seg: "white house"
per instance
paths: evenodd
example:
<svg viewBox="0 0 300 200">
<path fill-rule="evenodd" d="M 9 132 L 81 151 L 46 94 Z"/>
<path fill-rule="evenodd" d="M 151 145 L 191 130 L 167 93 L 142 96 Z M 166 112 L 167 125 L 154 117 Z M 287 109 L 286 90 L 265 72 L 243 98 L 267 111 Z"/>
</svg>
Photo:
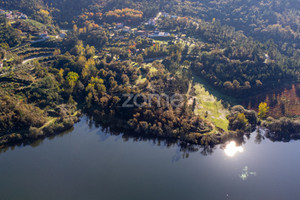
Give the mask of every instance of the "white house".
<svg viewBox="0 0 300 200">
<path fill-rule="evenodd" d="M 160 37 L 168 37 L 171 35 L 169 33 L 165 32 L 158 32 L 160 33 L 154 32 L 154 34 L 148 36 L 151 38 Z"/>
<path fill-rule="evenodd" d="M 127 26 L 126 26 L 121 30 L 124 32 L 130 32 L 131 28 Z"/>
<path fill-rule="evenodd" d="M 150 19 L 148 22 L 149 25 L 154 26 L 156 25 L 156 23 L 155 19 Z"/>
<path fill-rule="evenodd" d="M 124 24 L 122 23 L 117 23 L 116 26 L 117 29 L 123 28 L 124 26 Z"/>
<path fill-rule="evenodd" d="M 23 14 L 21 14 L 20 17 L 20 19 L 28 19 L 27 15 Z"/>
<path fill-rule="evenodd" d="M 14 19 L 13 15 L 8 13 L 5 15 L 6 18 L 11 20 Z"/>
<path fill-rule="evenodd" d="M 267 54 L 265 54 L 265 59 L 264 63 L 267 64 L 269 60 L 269 55 Z"/>
<path fill-rule="evenodd" d="M 43 39 L 48 38 L 48 32 L 46 31 L 42 32 L 39 34 L 39 37 Z"/>
<path fill-rule="evenodd" d="M 135 33 L 138 35 L 146 35 L 146 31 L 142 30 L 140 30 Z"/>
<path fill-rule="evenodd" d="M 66 34 L 65 33 L 61 33 L 58 35 L 62 38 L 65 38 L 66 36 Z"/>
<path fill-rule="evenodd" d="M 165 12 L 164 12 L 161 14 L 165 17 L 169 17 L 169 14 Z"/>
</svg>

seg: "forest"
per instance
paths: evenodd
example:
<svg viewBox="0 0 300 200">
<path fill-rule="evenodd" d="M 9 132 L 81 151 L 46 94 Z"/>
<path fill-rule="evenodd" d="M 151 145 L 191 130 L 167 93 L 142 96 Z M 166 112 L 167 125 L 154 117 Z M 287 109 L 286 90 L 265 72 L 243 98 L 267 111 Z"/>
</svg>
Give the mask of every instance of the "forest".
<svg viewBox="0 0 300 200">
<path fill-rule="evenodd" d="M 78 121 L 80 114 L 85 114 L 99 124 L 110 124 L 119 127 L 124 132 L 131 132 L 140 136 L 168 138 L 195 144 L 210 145 L 218 144 L 232 137 L 241 137 L 256 126 L 261 124 L 274 132 L 273 138 L 286 138 L 277 135 L 282 133 L 286 123 L 293 124 L 291 132 L 299 129 L 298 122 L 268 118 L 266 105 L 262 103 L 258 113 L 222 101 L 217 110 L 225 110 L 221 125 L 212 120 L 216 117 L 197 97 L 196 80 L 202 79 L 219 92 L 232 98 L 245 98 L 267 90 L 273 89 L 280 85 L 294 83 L 299 80 L 300 53 L 299 48 L 299 14 L 292 1 L 256 1 L 246 2 L 225 0 L 221 1 L 171 1 L 117 0 L 63 1 L 33 0 L 27 1 L 1 0 L 0 8 L 9 8 L 26 13 L 30 19 L 10 19 L 1 15 L 0 45 L 3 64 L 0 76 L 1 94 L 0 103 L 0 146 L 18 142 L 28 141 L 55 134 L 71 127 Z M 149 106 L 126 108 L 122 106 L 126 100 L 123 94 L 141 94 L 147 97 L 154 95 L 170 95 L 178 94 L 184 97 L 179 107 L 169 105 L 166 99 L 154 98 Z M 138 103 L 143 104 L 143 100 L 139 98 Z M 252 7 L 247 12 L 245 7 Z"/>
<path fill-rule="evenodd" d="M 173 0 L 175 1 L 157 0 L 105 0 L 87 0 L 89 1 L 78 0 L 74 1 L 70 0 L 59 1 L 55 0 L 32 0 L 28 1 L 22 0 L 2 0 L 0 3 L 3 7 L 8 7 L 23 10 L 29 14 L 37 15 L 34 10 L 44 9 L 49 11 L 58 23 L 64 22 L 69 23 L 84 12 L 101 13 L 103 14 L 111 10 L 129 8 L 139 10 L 144 13 L 143 17 L 147 18 L 152 17 L 159 11 L 164 11 L 174 15 L 191 17 L 210 21 L 214 18 L 218 20 L 223 24 L 229 25 L 234 27 L 238 30 L 244 31 L 247 35 L 259 40 L 264 41 L 272 38 L 280 46 L 282 51 L 287 52 L 294 48 L 294 43 L 299 49 L 299 42 L 300 38 L 299 31 L 299 2 L 296 0 L 289 0 L 285 1 L 281 0 L 274 1 L 270 0 L 236 1 L 229 0 L 207 1 L 198 1 L 194 0 L 188 1 Z"/>
</svg>

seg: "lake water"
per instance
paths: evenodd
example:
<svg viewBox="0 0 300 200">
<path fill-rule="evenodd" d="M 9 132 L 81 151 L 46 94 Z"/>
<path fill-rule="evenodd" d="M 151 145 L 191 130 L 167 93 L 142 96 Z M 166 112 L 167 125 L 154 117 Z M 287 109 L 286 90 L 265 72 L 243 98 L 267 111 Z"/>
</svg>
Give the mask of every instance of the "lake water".
<svg viewBox="0 0 300 200">
<path fill-rule="evenodd" d="M 0 154 L 0 200 L 7 200 L 130 200 L 165 200 L 169 199 L 178 200 L 206 199 L 265 200 L 298 200 L 300 196 L 300 155 L 300 141 L 293 141 L 289 143 L 273 143 L 267 139 L 258 144 L 254 141 L 256 134 L 252 134 L 250 139 L 240 147 L 235 147 L 234 141 L 224 148 L 216 147 L 212 154 L 205 156 L 198 151 L 189 154 L 181 152 L 178 144 L 167 145 L 162 142 L 146 140 L 140 141 L 106 133 L 99 128 L 90 127 L 84 117 L 80 122 L 76 124 L 73 130 L 55 137 L 46 139 L 34 145 L 10 149 Z"/>
</svg>

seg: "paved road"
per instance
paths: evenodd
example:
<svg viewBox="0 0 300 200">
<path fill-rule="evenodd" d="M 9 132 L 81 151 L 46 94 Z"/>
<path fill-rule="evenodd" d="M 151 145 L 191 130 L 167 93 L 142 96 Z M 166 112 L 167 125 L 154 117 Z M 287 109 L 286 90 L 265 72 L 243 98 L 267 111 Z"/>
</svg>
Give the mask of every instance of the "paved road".
<svg viewBox="0 0 300 200">
<path fill-rule="evenodd" d="M 23 64 L 25 64 L 31 61 L 36 59 L 48 57 L 53 56 L 52 54 L 49 54 L 47 55 L 34 57 L 29 59 L 24 60 L 22 63 Z"/>
</svg>

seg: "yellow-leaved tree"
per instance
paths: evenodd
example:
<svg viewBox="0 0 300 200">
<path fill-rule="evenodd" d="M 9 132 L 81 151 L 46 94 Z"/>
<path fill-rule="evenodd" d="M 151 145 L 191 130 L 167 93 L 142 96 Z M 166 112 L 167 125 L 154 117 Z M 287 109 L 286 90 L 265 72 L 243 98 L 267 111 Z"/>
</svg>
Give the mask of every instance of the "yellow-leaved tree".
<svg viewBox="0 0 300 200">
<path fill-rule="evenodd" d="M 261 102 L 259 105 L 259 109 L 258 114 L 259 118 L 264 119 L 267 117 L 267 114 L 269 110 L 269 108 L 266 102 Z"/>
<path fill-rule="evenodd" d="M 69 85 L 72 89 L 74 88 L 79 77 L 80 76 L 76 73 L 74 72 L 69 72 L 66 78 L 66 81 L 67 79 Z"/>
</svg>

